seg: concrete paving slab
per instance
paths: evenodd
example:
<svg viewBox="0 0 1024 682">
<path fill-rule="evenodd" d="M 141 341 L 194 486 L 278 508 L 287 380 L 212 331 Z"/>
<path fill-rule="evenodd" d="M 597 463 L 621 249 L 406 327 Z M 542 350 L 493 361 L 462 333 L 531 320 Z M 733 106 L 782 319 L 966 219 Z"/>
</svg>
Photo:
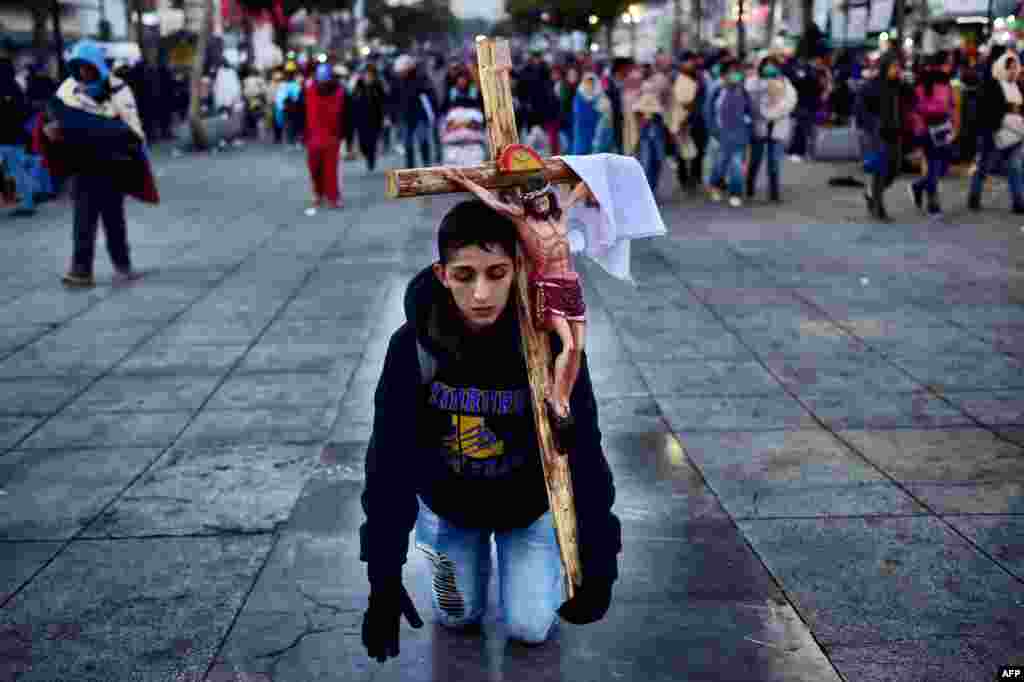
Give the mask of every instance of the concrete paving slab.
<svg viewBox="0 0 1024 682">
<path fill-rule="evenodd" d="M 333 414 L 328 407 L 278 407 L 273 409 L 217 410 L 208 409 L 199 414 L 181 436 L 181 442 L 199 445 L 276 443 L 282 444 L 323 442 L 327 436 Z"/>
<path fill-rule="evenodd" d="M 100 346 L 133 346 L 154 333 L 161 327 L 158 322 L 147 321 L 135 322 L 123 321 L 113 324 L 106 322 L 82 322 L 76 319 L 56 329 L 47 336 L 47 341 L 57 346 L 95 345 Z"/>
<path fill-rule="evenodd" d="M 51 325 L 31 325 L 27 326 L 20 326 L 0 327 L 0 357 L 4 356 L 30 344 L 44 335 L 50 332 L 54 327 Z"/>
<path fill-rule="evenodd" d="M 1020 638 L 1019 620 L 1024 587 L 934 517 L 850 518 L 846 519 L 743 521 L 738 524 L 775 577 L 787 586 L 787 593 L 824 646 L 870 644 L 902 639 L 973 636 L 1009 640 Z"/>
<path fill-rule="evenodd" d="M 89 378 L 66 376 L 64 377 L 39 377 L 5 380 L 0 380 L 0 414 L 9 415 L 32 415 L 45 416 L 55 411 L 67 402 L 88 383 Z"/>
<path fill-rule="evenodd" d="M 920 383 L 928 385 L 939 391 L 1024 388 L 1024 363 L 1002 354 L 990 352 L 986 354 L 973 353 L 943 354 L 938 353 L 887 355 L 887 361 L 899 366 L 915 377 Z"/>
<path fill-rule="evenodd" d="M 850 335 L 830 322 L 821 322 L 809 321 L 787 326 L 767 328 L 737 329 L 740 339 L 736 341 L 750 347 L 753 353 L 762 355 L 772 353 L 782 354 L 831 356 L 840 353 L 857 353 L 869 350 L 868 346 L 856 337 Z"/>
<path fill-rule="evenodd" d="M 987 425 L 1024 425 L 1024 390 L 1002 390 L 998 391 L 979 391 L 963 392 L 945 391 L 943 395 L 951 402 L 979 421 Z"/>
<path fill-rule="evenodd" d="M 702 397 L 658 396 L 656 401 L 673 431 L 678 433 L 703 430 L 718 431 L 790 429 L 816 425 L 804 408 L 794 399 L 781 399 L 777 396 L 740 396 L 726 397 L 718 396 Z"/>
<path fill-rule="evenodd" d="M 637 362 L 637 366 L 653 395 L 736 395 L 768 395 L 785 396 L 782 386 L 757 362 L 752 360 L 743 362 L 724 360 L 703 359 L 699 360 L 673 360 L 659 363 Z"/>
<path fill-rule="evenodd" d="M 111 373 L 117 376 L 136 375 L 156 376 L 165 375 L 208 376 L 223 376 L 246 352 L 248 345 L 176 345 L 156 337 L 128 355 Z"/>
<path fill-rule="evenodd" d="M 923 390 L 908 392 L 871 392 L 849 390 L 836 392 L 820 391 L 801 393 L 800 399 L 814 415 L 833 430 L 852 429 L 940 428 L 961 425 L 975 425 L 974 421 L 953 406 Z"/>
<path fill-rule="evenodd" d="M 208 406 L 213 409 L 237 409 L 328 406 L 338 401 L 345 389 L 348 380 L 355 368 L 352 362 L 344 373 L 336 371 L 329 374 L 313 373 L 233 373 L 217 391 Z"/>
<path fill-rule="evenodd" d="M 952 514 L 944 516 L 943 520 L 965 535 L 969 540 L 988 553 L 1007 570 L 1011 572 L 1019 578 L 1024 575 L 1024 519 L 1019 494 L 1010 507 L 1012 514 L 1000 514 L 968 515 Z"/>
<path fill-rule="evenodd" d="M 733 544 L 736 533 L 706 520 L 685 535 L 692 541 L 646 540 L 633 533 L 623 534 L 631 544 L 622 570 L 641 574 L 627 583 L 640 592 L 616 594 L 608 619 L 583 629 L 561 624 L 555 637 L 544 646 L 526 651 L 509 642 L 492 607 L 486 614 L 483 638 L 451 635 L 430 622 L 429 572 L 424 558 L 411 545 L 404 581 L 428 625 L 420 631 L 402 627 L 400 659 L 380 667 L 363 655 L 357 637 L 367 589 L 353 536 L 360 518 L 357 508 L 361 482 L 318 476 L 309 482 L 282 539 L 227 644 L 221 670 L 260 675 L 327 679 L 331 674 L 353 679 L 447 680 L 449 674 L 476 679 L 531 672 L 530 679 L 560 679 L 562 674 L 586 674 L 588 679 L 615 679 L 615 674 L 661 680 L 688 678 L 743 661 L 785 660 L 791 679 L 837 679 L 794 614 L 778 603 L 782 600 L 764 570 L 741 543 Z M 616 624 L 643 612 L 645 624 L 670 615 L 677 627 L 668 628 L 668 621 L 632 641 L 627 651 L 617 647 Z M 662 659 L 653 667 L 640 664 L 639 650 L 655 644 L 665 651 L 687 649 L 691 655 Z M 679 611 L 663 608 L 666 595 L 687 595 L 693 607 Z M 675 561 L 651 561 L 651 553 L 678 552 Z M 497 603 L 497 576 L 493 575 L 489 586 L 490 604 Z M 264 625 L 272 613 L 276 626 Z M 336 569 L 349 566 L 355 573 Z"/>
<path fill-rule="evenodd" d="M 719 322 L 692 320 L 677 328 L 660 328 L 654 325 L 643 327 L 621 318 L 616 314 L 612 317 L 619 326 L 622 343 L 635 361 L 653 361 L 694 358 L 739 359 L 749 359 L 752 353 L 734 336 L 728 333 Z M 659 311 L 659 315 L 666 311 Z"/>
<path fill-rule="evenodd" d="M 158 535 L 184 535 L 215 532 L 248 533 L 273 530 L 287 519 L 302 487 L 314 467 L 318 464 L 319 450 L 318 446 L 295 446 L 276 444 L 201 446 L 182 445 L 171 447 L 140 480 L 135 483 L 84 532 L 83 537 L 116 537 Z"/>
<path fill-rule="evenodd" d="M 31 542 L 5 541 L 0 544 L 0 602 L 7 602 L 8 598 L 40 568 L 56 554 L 63 544 L 62 542 Z M 6 645 L 3 650 L 7 653 L 11 651 Z M 4 632 L 4 639 L 8 640 L 9 634 Z"/>
<path fill-rule="evenodd" d="M 83 312 L 110 294 L 110 290 L 98 289 L 87 291 L 69 291 L 61 289 L 41 289 L 29 293 L 0 308 L 0 319 L 8 320 L 8 324 L 19 326 L 59 323 Z"/>
<path fill-rule="evenodd" d="M 912 356 L 927 352 L 931 354 L 949 354 L 990 353 L 994 350 L 991 344 L 956 327 L 905 327 L 889 327 L 882 333 L 868 336 L 858 333 L 855 327 L 853 331 L 872 347 L 888 355 L 899 356 Z"/>
<path fill-rule="evenodd" d="M 998 668 L 1002 665 L 1020 664 L 1024 659 L 1020 656 L 1018 642 L 975 637 L 969 638 L 934 638 L 923 640 L 904 640 L 860 646 L 837 646 L 829 648 L 829 658 L 848 679 L 869 682 L 899 682 L 907 680 L 945 680 L 949 682 L 972 682 L 997 679 Z"/>
<path fill-rule="evenodd" d="M 70 376 L 94 377 L 106 372 L 132 351 L 132 345 L 107 345 L 93 344 L 87 338 L 74 343 L 56 341 L 48 335 L 28 346 L 0 361 L 0 379 L 10 379 L 22 377 Z"/>
<path fill-rule="evenodd" d="M 184 426 L 192 413 L 185 411 L 173 412 L 169 411 L 141 413 L 97 413 L 72 411 L 68 408 L 45 423 L 20 446 L 25 449 L 44 449 L 90 447 L 161 447 L 170 444 Z"/>
<path fill-rule="evenodd" d="M 928 512 L 875 469 L 851 452 L 827 430 L 807 428 L 783 431 L 707 433 L 680 433 L 680 440 L 687 456 L 699 469 L 730 515 L 737 519 L 804 516 L 854 516 L 874 514 L 924 514 Z"/>
<path fill-rule="evenodd" d="M 843 352 L 828 357 L 811 354 L 790 357 L 773 353 L 765 354 L 762 358 L 768 368 L 790 390 L 798 394 L 820 391 L 828 391 L 845 389 L 853 391 L 879 392 L 892 391 L 911 391 L 921 386 L 880 355 L 872 352 L 861 352 L 855 353 Z"/>
<path fill-rule="evenodd" d="M 890 475 L 903 482 L 972 483 L 1024 479 L 1024 448 L 1002 441 L 984 429 L 976 428 L 913 430 L 841 430 L 836 434 Z M 993 513 L 1006 513 L 994 508 Z"/>
<path fill-rule="evenodd" d="M 313 343 L 329 341 L 338 349 L 345 348 L 346 352 L 356 352 L 362 348 L 347 350 L 351 346 L 356 346 L 365 341 L 371 331 L 364 316 L 353 315 L 346 317 L 324 318 L 284 318 L 276 320 L 267 330 L 261 340 L 271 343 L 279 343 L 291 340 L 300 340 Z"/>
<path fill-rule="evenodd" d="M 250 349 L 239 367 L 239 372 L 262 372 L 267 371 L 325 373 L 342 370 L 349 365 L 358 361 L 359 355 L 342 353 L 330 342 L 311 343 L 301 339 L 293 343 L 278 342 L 269 342 L 264 339 Z"/>
<path fill-rule="evenodd" d="M 1005 325 L 1021 324 L 1024 319 L 1024 305 L 1007 303 L 1003 305 L 948 305 L 936 308 L 932 311 L 939 316 L 963 327 L 975 329 Z"/>
<path fill-rule="evenodd" d="M 131 479 L 152 463 L 159 456 L 160 449 L 91 448 L 87 449 L 17 450 L 0 457 L 0 487 L 5 493 L 0 500 L 0 535 L 9 540 L 65 540 L 79 532 L 110 500 L 118 495 Z"/>
<path fill-rule="evenodd" d="M 197 675 L 205 671 L 273 542 L 271 535 L 241 537 L 130 539 L 119 541 L 115 552 L 107 542 L 81 541 L 73 543 L 0 613 L 0 622 L 7 626 L 29 625 L 30 645 L 26 654 L 31 668 L 19 679 L 34 680 L 79 680 L 86 682 L 140 679 L 201 679 Z"/>
<path fill-rule="evenodd" d="M 11 448 L 17 444 L 35 428 L 43 419 L 39 417 L 12 417 L 8 416 L 6 417 L 0 417 L 0 451 Z"/>
<path fill-rule="evenodd" d="M 246 345 L 251 343 L 259 336 L 267 321 L 183 320 L 178 321 L 167 327 L 153 337 L 154 343 L 159 344 L 188 346 L 207 345 Z"/>
<path fill-rule="evenodd" d="M 84 412 L 190 411 L 198 409 L 215 389 L 219 380 L 219 376 L 164 376 L 108 375 L 100 379 L 74 401 L 71 409 Z"/>
</svg>

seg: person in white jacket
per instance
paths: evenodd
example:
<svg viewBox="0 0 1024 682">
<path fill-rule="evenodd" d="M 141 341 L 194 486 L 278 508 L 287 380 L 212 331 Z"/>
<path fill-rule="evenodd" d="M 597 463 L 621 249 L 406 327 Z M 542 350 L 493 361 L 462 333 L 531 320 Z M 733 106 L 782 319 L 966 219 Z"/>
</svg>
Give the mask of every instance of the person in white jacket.
<svg viewBox="0 0 1024 682">
<path fill-rule="evenodd" d="M 748 80 L 746 86 L 750 94 L 754 116 L 751 152 L 746 181 L 746 197 L 751 198 L 755 195 L 756 183 L 762 162 L 766 160 L 769 183 L 769 197 L 772 202 L 781 202 L 781 163 L 786 144 L 790 136 L 791 116 L 797 104 L 797 94 L 793 85 L 783 74 L 775 58 L 769 55 L 760 62 L 756 74 Z"/>
</svg>

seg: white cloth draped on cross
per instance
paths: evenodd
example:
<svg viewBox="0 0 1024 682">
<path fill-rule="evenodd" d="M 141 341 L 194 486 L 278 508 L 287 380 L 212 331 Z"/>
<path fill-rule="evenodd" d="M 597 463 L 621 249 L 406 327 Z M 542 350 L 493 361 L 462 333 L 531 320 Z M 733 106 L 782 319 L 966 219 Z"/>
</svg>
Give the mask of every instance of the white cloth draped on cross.
<svg viewBox="0 0 1024 682">
<path fill-rule="evenodd" d="M 604 153 L 589 155 L 555 157 L 562 160 L 584 181 L 598 201 L 600 207 L 591 207 L 580 201 L 570 209 L 567 225 L 572 254 L 581 254 L 591 259 L 612 276 L 635 286 L 630 267 L 630 245 L 632 240 L 666 235 L 667 231 L 641 165 L 631 156 Z M 433 261 L 439 260 L 436 241 L 432 244 Z"/>
<path fill-rule="evenodd" d="M 599 207 L 586 206 L 582 201 L 571 209 L 568 222 L 570 246 L 573 253 L 581 253 L 594 261 L 612 276 L 634 285 L 630 267 L 630 244 L 632 240 L 667 235 L 666 229 L 642 167 L 636 159 L 630 156 L 603 153 L 601 154 L 556 157 L 564 161 L 584 181 L 598 201 Z"/>
</svg>

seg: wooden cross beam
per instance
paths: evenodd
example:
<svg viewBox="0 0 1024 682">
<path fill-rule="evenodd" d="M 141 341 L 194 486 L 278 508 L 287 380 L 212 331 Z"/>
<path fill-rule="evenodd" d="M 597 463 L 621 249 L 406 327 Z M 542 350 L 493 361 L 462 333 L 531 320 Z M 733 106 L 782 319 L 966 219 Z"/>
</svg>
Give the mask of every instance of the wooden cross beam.
<svg viewBox="0 0 1024 682">
<path fill-rule="evenodd" d="M 567 456 L 557 451 L 544 407 L 547 385 L 551 376 L 551 356 L 548 335 L 536 329 L 530 310 L 527 263 L 521 243 L 517 251 L 517 285 L 515 295 L 522 341 L 528 369 L 534 416 L 549 500 L 565 573 L 567 594 L 570 599 L 583 581 L 578 549 L 576 516 Z M 507 40 L 486 38 L 477 42 L 480 83 L 484 104 L 492 162 L 481 166 L 459 169 L 467 178 L 489 189 L 521 184 L 523 178 L 499 172 L 496 163 L 502 149 L 519 141 L 513 106 L 509 76 L 511 57 Z M 440 174 L 440 167 L 387 171 L 387 192 L 389 197 L 409 197 L 465 191 L 462 187 L 451 183 Z M 544 175 L 550 182 L 560 184 L 580 182 L 580 178 L 560 159 L 545 159 Z"/>
</svg>

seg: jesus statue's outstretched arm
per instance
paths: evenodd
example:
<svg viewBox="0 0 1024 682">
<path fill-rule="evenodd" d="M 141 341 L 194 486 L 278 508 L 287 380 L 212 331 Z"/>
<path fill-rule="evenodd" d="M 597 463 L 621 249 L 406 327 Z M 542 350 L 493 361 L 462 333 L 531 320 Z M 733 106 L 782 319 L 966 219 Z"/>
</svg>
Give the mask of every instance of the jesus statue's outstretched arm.
<svg viewBox="0 0 1024 682">
<path fill-rule="evenodd" d="M 480 185 L 470 180 L 461 172 L 453 168 L 442 168 L 438 170 L 441 175 L 450 181 L 461 186 L 478 197 L 482 201 L 496 211 L 515 219 L 522 219 L 525 214 L 521 207 L 502 201 L 493 193 Z"/>
</svg>

